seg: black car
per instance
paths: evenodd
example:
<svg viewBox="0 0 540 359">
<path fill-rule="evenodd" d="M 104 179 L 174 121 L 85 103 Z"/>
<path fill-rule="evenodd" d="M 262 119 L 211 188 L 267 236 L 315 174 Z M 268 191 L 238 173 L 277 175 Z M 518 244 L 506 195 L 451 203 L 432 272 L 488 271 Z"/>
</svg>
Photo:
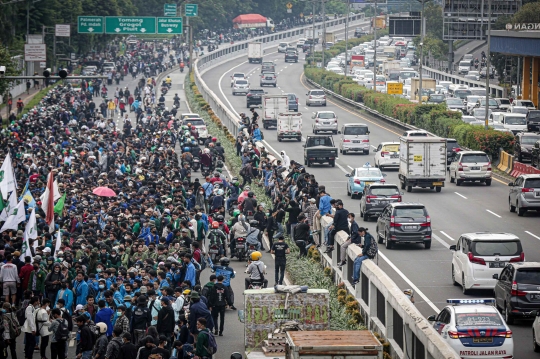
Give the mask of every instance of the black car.
<svg viewBox="0 0 540 359">
<path fill-rule="evenodd" d="M 494 274 L 493 278 L 497 280 L 494 290 L 496 305 L 503 315 L 507 324 L 512 324 L 516 317 L 525 318 L 533 318 L 531 311 L 536 310 L 540 310 L 540 293 L 538 289 L 540 286 L 540 262 L 516 262 L 514 263 L 508 263 L 501 272 L 500 275 Z"/>
<path fill-rule="evenodd" d="M 247 108 L 250 108 L 250 106 L 255 105 L 262 105 L 262 97 L 265 93 L 266 92 L 262 89 L 250 89 L 246 96 L 246 104 Z"/>
<path fill-rule="evenodd" d="M 539 132 L 540 130 L 540 110 L 529 110 L 529 111 L 526 116 L 527 130 L 527 131 L 532 132 Z"/>
<path fill-rule="evenodd" d="M 285 55 L 285 62 L 293 62 L 297 63 L 298 61 L 298 54 L 295 52 L 291 51 L 287 51 Z"/>
<path fill-rule="evenodd" d="M 360 214 L 364 221 L 369 221 L 369 218 L 373 216 L 379 216 L 380 214 L 389 203 L 400 202 L 402 201 L 402 193 L 396 184 L 389 184 L 377 182 L 370 185 L 365 185 L 363 193 L 360 203 Z"/>
<path fill-rule="evenodd" d="M 447 166 L 449 166 L 452 162 L 453 161 L 455 156 L 461 149 L 456 139 L 447 138 L 446 140 L 447 144 Z"/>
<path fill-rule="evenodd" d="M 378 218 L 376 228 L 378 243 L 385 243 L 387 249 L 392 249 L 396 243 L 417 243 L 424 244 L 425 249 L 431 248 L 431 239 L 432 233 L 430 217 L 424 205 L 419 203 L 409 203 L 396 202 L 387 205 Z"/>
<path fill-rule="evenodd" d="M 534 146 L 536 142 L 540 140 L 540 134 L 535 133 L 531 132 L 520 132 L 516 134 L 514 145 L 514 156 L 518 162 L 522 162 L 524 158 L 525 159 L 531 159 L 532 155 L 532 151 Z"/>
<path fill-rule="evenodd" d="M 289 93 L 287 94 L 288 98 L 289 110 L 291 112 L 297 112 L 299 111 L 298 98 L 295 94 L 291 93 Z"/>
</svg>

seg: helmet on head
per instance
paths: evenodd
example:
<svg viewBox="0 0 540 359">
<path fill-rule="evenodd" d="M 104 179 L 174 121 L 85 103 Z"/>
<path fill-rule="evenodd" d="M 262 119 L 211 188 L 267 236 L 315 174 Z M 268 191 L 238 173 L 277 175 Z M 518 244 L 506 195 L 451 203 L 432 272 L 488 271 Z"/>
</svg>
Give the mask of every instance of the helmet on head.
<svg viewBox="0 0 540 359">
<path fill-rule="evenodd" d="M 193 130 L 196 130 L 196 127 L 195 126 L 191 126 L 192 131 Z"/>
<path fill-rule="evenodd" d="M 183 151 L 184 149 L 184 152 L 190 152 L 190 147 L 184 147 Z"/>
<path fill-rule="evenodd" d="M 255 261 L 259 260 L 262 256 L 261 252 L 257 251 L 256 251 L 251 254 L 251 260 Z"/>
<path fill-rule="evenodd" d="M 217 142 L 217 138 L 215 137 L 213 137 L 212 140 L 212 142 Z"/>
<path fill-rule="evenodd" d="M 251 187 L 250 189 L 250 186 L 244 186 L 244 190 L 250 191 Z"/>
<path fill-rule="evenodd" d="M 190 128 L 191 128 L 192 125 L 190 121 L 187 125 L 188 130 Z"/>
<path fill-rule="evenodd" d="M 107 325 L 105 323 L 101 322 L 99 323 L 97 323 L 96 326 L 99 330 L 99 332 L 100 334 L 108 332 L 107 331 Z"/>
<path fill-rule="evenodd" d="M 219 222 L 223 222 L 224 220 L 224 216 L 222 215 L 218 215 L 216 218 L 217 221 Z"/>
<path fill-rule="evenodd" d="M 223 266 L 228 266 L 230 263 L 230 259 L 227 257 L 222 257 L 220 260 L 220 264 Z"/>
<path fill-rule="evenodd" d="M 241 354 L 237 352 L 233 353 L 232 353 L 230 357 L 230 359 L 243 359 L 243 358 L 242 354 Z"/>
<path fill-rule="evenodd" d="M 240 213 L 240 210 L 239 209 L 235 209 L 233 212 L 233 217 L 237 217 Z"/>
<path fill-rule="evenodd" d="M 248 196 L 249 198 L 253 198 L 254 196 L 254 194 L 251 190 L 249 193 L 248 191 Z"/>
<path fill-rule="evenodd" d="M 219 223 L 217 221 L 213 221 L 215 222 L 212 222 L 212 228 L 216 229 L 219 228 Z"/>
<path fill-rule="evenodd" d="M 258 221 L 253 219 L 254 220 L 250 220 L 249 223 L 251 226 L 257 226 L 259 224 Z"/>
<path fill-rule="evenodd" d="M 221 196 L 225 193 L 224 192 L 223 189 L 219 189 L 217 192 L 218 195 Z"/>
</svg>

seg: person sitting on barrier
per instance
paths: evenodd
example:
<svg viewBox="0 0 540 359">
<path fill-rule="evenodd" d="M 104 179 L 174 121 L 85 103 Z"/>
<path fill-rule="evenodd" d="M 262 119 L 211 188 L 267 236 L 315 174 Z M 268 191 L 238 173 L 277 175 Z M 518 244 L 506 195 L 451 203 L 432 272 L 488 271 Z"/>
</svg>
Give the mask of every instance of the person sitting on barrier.
<svg viewBox="0 0 540 359">
<path fill-rule="evenodd" d="M 376 255 L 378 251 L 378 247 L 376 242 L 374 238 L 367 232 L 367 228 L 359 227 L 357 232 L 359 236 L 363 237 L 365 243 L 361 246 L 362 248 L 362 253 L 357 255 L 354 261 L 353 268 L 353 281 L 352 286 L 356 285 L 359 281 L 362 262 L 367 259 L 373 259 Z"/>
</svg>

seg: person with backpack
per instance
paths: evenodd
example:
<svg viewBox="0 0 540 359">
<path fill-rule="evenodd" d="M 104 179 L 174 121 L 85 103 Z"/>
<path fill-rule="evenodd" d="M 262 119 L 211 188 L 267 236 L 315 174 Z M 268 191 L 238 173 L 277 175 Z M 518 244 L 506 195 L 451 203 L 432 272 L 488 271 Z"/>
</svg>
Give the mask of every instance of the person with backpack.
<svg viewBox="0 0 540 359">
<path fill-rule="evenodd" d="M 211 307 L 211 311 L 214 324 L 214 334 L 217 335 L 219 330 L 219 336 L 223 336 L 224 325 L 225 315 L 225 310 L 228 304 L 228 298 L 230 297 L 228 293 L 228 287 L 223 284 L 224 278 L 221 274 L 217 278 L 217 283 L 210 289 L 208 297 L 209 303 L 209 307 Z M 218 317 L 220 317 L 220 321 L 218 325 Z"/>
<path fill-rule="evenodd" d="M 137 305 L 132 308 L 132 317 L 130 321 L 132 337 L 133 337 L 133 343 L 137 346 L 139 346 L 141 340 L 145 335 L 146 330 L 150 325 L 152 319 L 151 316 L 151 311 L 147 308 L 145 296 L 140 296 L 138 299 Z"/>
<path fill-rule="evenodd" d="M 48 346 L 50 338 L 51 333 L 49 329 L 51 324 L 49 314 L 51 301 L 47 298 L 44 298 L 41 304 L 41 306 L 37 311 L 35 316 L 36 326 L 37 328 L 36 333 L 40 338 L 40 354 L 42 359 L 46 359 L 46 350 Z"/>
<path fill-rule="evenodd" d="M 51 343 L 51 359 L 66 359 L 66 343 L 70 337 L 70 332 L 67 320 L 62 317 L 62 312 L 60 308 L 54 308 L 51 312 L 53 319 L 50 328 L 49 328 L 52 334 Z"/>
<path fill-rule="evenodd" d="M 4 302 L 2 309 L 2 321 L 4 329 L 3 337 L 6 348 L 6 355 L 8 346 L 10 350 L 11 358 L 13 359 L 17 358 L 16 349 L 16 339 L 21 333 L 21 329 L 16 315 L 13 311 L 12 307 L 8 302 Z"/>
<path fill-rule="evenodd" d="M 76 323 L 79 328 L 79 339 L 78 344 L 76 350 L 76 359 L 92 359 L 93 346 L 98 336 L 92 330 L 86 323 L 89 318 L 87 315 L 83 314 L 76 318 Z M 106 327 L 105 330 L 106 333 Z"/>
<path fill-rule="evenodd" d="M 190 297 L 191 305 L 189 309 L 189 313 L 188 318 L 189 324 L 188 326 L 192 335 L 189 342 L 193 344 L 193 340 L 197 333 L 197 318 L 205 318 L 207 322 L 205 323 L 205 327 L 212 331 L 214 327 L 213 319 L 211 313 L 208 308 L 206 304 L 202 301 L 199 292 L 193 291 Z"/>
<path fill-rule="evenodd" d="M 39 297 L 35 296 L 30 299 L 29 305 L 26 307 L 25 314 L 25 321 L 23 326 L 21 329 L 25 334 L 25 347 L 24 351 L 26 359 L 32 359 L 35 348 L 36 342 L 36 334 L 37 330 L 36 325 L 36 317 L 35 312 L 40 306 L 39 301 L 40 303 Z"/>
<path fill-rule="evenodd" d="M 362 262 L 367 259 L 373 259 L 376 255 L 378 251 L 378 247 L 376 242 L 374 238 L 367 232 L 367 228 L 361 227 L 358 230 L 358 235 L 364 238 L 364 243 L 362 247 L 362 253 L 357 256 L 354 261 L 353 268 L 353 281 L 352 286 L 356 285 L 359 281 L 360 274 Z"/>
<path fill-rule="evenodd" d="M 196 339 L 195 355 L 201 359 L 211 359 L 213 355 L 217 352 L 217 345 L 214 337 L 210 330 L 206 328 L 207 322 L 205 318 L 197 318 L 196 329 L 198 332 Z"/>
<path fill-rule="evenodd" d="M 120 327 L 115 327 L 113 330 L 112 336 L 112 340 L 108 343 L 106 350 L 105 357 L 105 359 L 119 359 L 122 345 L 123 345 L 123 341 L 121 336 L 123 331 L 124 330 Z"/>
</svg>

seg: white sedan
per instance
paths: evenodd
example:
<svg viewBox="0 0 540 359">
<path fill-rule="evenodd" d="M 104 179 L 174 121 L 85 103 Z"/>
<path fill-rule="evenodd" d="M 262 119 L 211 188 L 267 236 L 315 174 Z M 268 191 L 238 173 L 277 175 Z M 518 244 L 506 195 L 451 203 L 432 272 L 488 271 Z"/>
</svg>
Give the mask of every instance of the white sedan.
<svg viewBox="0 0 540 359">
<path fill-rule="evenodd" d="M 235 81 L 239 79 L 246 79 L 246 77 L 244 73 L 235 72 L 231 77 L 231 87 L 233 87 Z"/>
<path fill-rule="evenodd" d="M 375 151 L 374 156 L 374 162 L 375 166 L 381 169 L 388 167 L 399 167 L 399 142 L 394 141 L 394 142 L 381 142 Z"/>
</svg>

